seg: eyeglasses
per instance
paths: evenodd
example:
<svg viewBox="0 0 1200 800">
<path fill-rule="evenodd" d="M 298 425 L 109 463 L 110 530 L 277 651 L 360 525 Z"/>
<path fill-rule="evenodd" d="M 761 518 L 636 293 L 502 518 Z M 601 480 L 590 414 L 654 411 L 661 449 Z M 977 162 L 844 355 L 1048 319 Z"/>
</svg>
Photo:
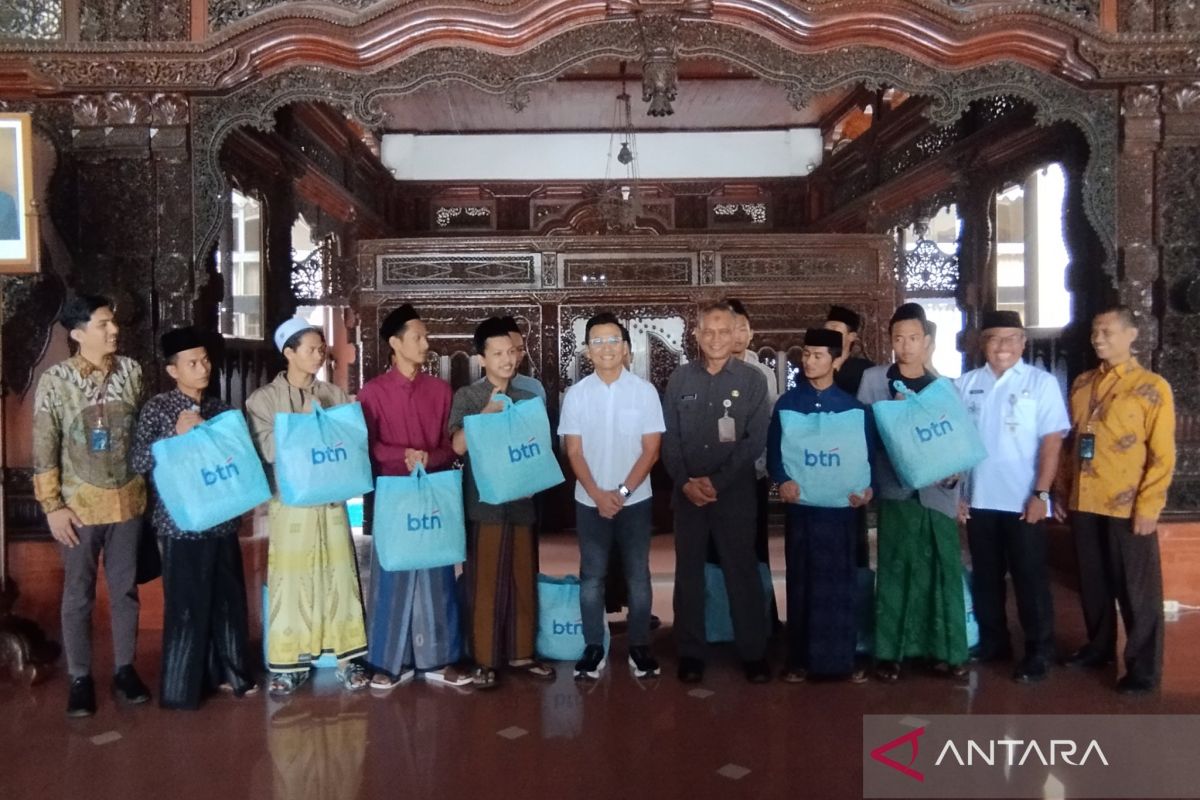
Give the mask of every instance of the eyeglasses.
<svg viewBox="0 0 1200 800">
<path fill-rule="evenodd" d="M 607 345 L 615 345 L 620 344 L 624 339 L 620 336 L 610 336 L 608 337 L 602 337 L 593 338 L 587 343 L 591 346 L 596 347 Z"/>
</svg>

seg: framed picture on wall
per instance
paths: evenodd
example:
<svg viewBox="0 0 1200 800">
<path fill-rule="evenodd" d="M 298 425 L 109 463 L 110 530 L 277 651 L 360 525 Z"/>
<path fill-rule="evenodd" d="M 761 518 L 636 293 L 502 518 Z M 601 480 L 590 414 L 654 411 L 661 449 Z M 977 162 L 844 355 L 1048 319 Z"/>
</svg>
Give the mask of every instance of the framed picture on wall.
<svg viewBox="0 0 1200 800">
<path fill-rule="evenodd" d="M 36 272 L 38 252 L 37 218 L 33 193 L 33 148 L 31 118 L 28 113 L 0 113 L 0 273 L 10 274 Z"/>
</svg>

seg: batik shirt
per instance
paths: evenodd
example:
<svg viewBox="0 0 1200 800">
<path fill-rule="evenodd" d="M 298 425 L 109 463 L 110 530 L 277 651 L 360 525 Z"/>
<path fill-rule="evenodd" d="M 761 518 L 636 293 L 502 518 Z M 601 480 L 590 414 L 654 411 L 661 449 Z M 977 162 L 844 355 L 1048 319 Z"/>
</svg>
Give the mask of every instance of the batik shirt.
<svg viewBox="0 0 1200 800">
<path fill-rule="evenodd" d="M 1175 416 L 1172 391 L 1166 380 L 1131 359 L 1114 367 L 1103 367 L 1081 374 L 1072 385 L 1069 405 L 1073 439 L 1062 460 L 1059 488 L 1069 496 L 1069 509 L 1127 519 L 1135 516 L 1157 519 L 1165 506 L 1176 460 L 1175 439 Z M 1090 430 L 1095 437 L 1093 458 L 1085 461 L 1078 458 L 1080 437 Z"/>
<path fill-rule="evenodd" d="M 120 356 L 109 356 L 103 369 L 77 355 L 46 370 L 40 378 L 35 392 L 33 450 L 35 496 L 47 514 L 69 506 L 85 525 L 112 524 L 132 519 L 145 512 L 146 494 L 143 478 L 131 468 L 128 459 L 136 418 L 143 394 L 142 368 L 135 360 Z M 106 448 L 92 449 L 95 441 L 105 441 Z"/>
<path fill-rule="evenodd" d="M 132 469 L 143 474 L 149 474 L 156 465 L 151 446 L 156 442 L 177 435 L 176 426 L 179 415 L 185 410 L 199 410 L 203 419 L 208 420 L 231 408 L 218 398 L 205 397 L 199 405 L 195 400 L 176 389 L 158 395 L 147 401 L 139 416 L 130 457 Z M 152 521 L 158 535 L 195 539 L 237 532 L 241 518 L 235 518 L 204 532 L 182 531 L 176 526 L 160 497 L 156 496 L 153 507 Z"/>
</svg>

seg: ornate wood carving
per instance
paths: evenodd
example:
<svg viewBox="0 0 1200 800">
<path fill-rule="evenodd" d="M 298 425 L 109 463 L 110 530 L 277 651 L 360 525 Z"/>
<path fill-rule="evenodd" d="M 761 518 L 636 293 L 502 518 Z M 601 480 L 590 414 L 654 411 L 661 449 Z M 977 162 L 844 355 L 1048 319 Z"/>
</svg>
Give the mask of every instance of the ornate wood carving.
<svg viewBox="0 0 1200 800">
<path fill-rule="evenodd" d="M 0 39 L 58 40 L 62 38 L 64 33 L 64 0 L 0 0 Z"/>
<path fill-rule="evenodd" d="M 208 4 L 208 25 L 210 31 L 218 31 L 233 25 L 269 9 L 279 8 L 291 4 L 295 4 L 305 0 L 211 0 Z M 323 0 L 331 7 L 341 7 L 352 10 L 362 10 L 381 3 L 384 0 Z"/>
<path fill-rule="evenodd" d="M 98 42 L 124 42 L 141 41 L 166 42 L 186 40 L 190 32 L 191 0 L 79 0 L 80 14 L 80 32 L 82 40 Z"/>
</svg>

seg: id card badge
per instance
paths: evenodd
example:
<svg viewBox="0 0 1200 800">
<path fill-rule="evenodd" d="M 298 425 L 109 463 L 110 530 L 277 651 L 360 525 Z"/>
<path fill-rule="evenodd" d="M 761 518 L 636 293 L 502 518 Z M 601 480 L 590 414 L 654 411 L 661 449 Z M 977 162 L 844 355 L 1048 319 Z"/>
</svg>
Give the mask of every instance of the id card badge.
<svg viewBox="0 0 1200 800">
<path fill-rule="evenodd" d="M 90 431 L 89 440 L 89 445 L 90 451 L 95 453 L 102 452 L 109 452 L 111 444 L 109 429 L 99 424 Z"/>
<path fill-rule="evenodd" d="M 1079 439 L 1079 447 L 1078 454 L 1081 461 L 1089 461 L 1093 459 L 1095 455 L 1095 435 L 1092 433 L 1083 433 Z"/>
<path fill-rule="evenodd" d="M 718 438 L 720 443 L 731 443 L 736 441 L 736 426 L 735 419 L 727 415 L 718 419 Z"/>
</svg>

